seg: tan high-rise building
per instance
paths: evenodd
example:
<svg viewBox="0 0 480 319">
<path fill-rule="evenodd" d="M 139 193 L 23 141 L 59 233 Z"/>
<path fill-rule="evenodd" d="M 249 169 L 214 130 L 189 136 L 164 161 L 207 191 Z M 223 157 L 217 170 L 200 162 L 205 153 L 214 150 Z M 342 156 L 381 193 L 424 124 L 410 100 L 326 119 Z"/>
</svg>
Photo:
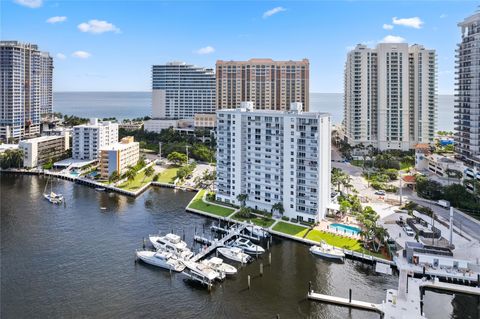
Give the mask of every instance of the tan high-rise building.
<svg viewBox="0 0 480 319">
<path fill-rule="evenodd" d="M 270 59 L 251 59 L 247 61 L 226 61 L 218 60 L 216 64 L 216 103 L 217 109 L 234 109 L 240 106 L 241 102 L 248 101 L 253 102 L 255 109 L 280 110 L 284 111 L 289 109 L 291 103 L 298 102 L 302 103 L 305 111 L 309 111 L 309 60 L 305 59 L 298 61 L 274 61 Z"/>
<path fill-rule="evenodd" d="M 413 148 L 419 143 L 433 144 L 436 124 L 437 105 L 436 78 L 436 55 L 435 50 L 427 49 L 420 45 L 409 45 L 405 43 L 380 43 L 374 48 L 369 48 L 364 45 L 359 45 L 348 53 L 345 68 L 344 126 L 347 140 L 350 145 L 370 145 L 381 150 L 394 149 L 408 150 Z"/>
</svg>

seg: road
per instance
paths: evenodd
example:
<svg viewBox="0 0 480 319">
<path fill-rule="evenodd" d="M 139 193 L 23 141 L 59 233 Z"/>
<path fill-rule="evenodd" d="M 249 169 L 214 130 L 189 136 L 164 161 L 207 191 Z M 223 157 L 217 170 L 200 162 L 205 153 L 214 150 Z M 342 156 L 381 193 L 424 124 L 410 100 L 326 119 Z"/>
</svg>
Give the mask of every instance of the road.
<svg viewBox="0 0 480 319">
<path fill-rule="evenodd" d="M 332 166 L 341 169 L 352 177 L 352 184 L 359 193 L 359 195 L 369 198 L 373 203 L 380 204 L 383 202 L 374 193 L 375 190 L 369 187 L 366 180 L 362 176 L 362 169 L 347 163 L 341 162 L 342 158 L 339 152 L 332 146 Z M 454 225 L 462 232 L 464 232 L 476 240 L 480 241 L 480 221 L 474 221 L 458 213 L 454 213 Z M 410 189 L 406 187 L 403 187 L 403 201 L 409 200 L 428 207 L 432 209 L 434 213 L 443 218 L 449 221 L 449 210 L 437 205 L 433 202 L 419 197 Z M 387 197 L 399 197 L 399 195 L 387 195 Z"/>
</svg>

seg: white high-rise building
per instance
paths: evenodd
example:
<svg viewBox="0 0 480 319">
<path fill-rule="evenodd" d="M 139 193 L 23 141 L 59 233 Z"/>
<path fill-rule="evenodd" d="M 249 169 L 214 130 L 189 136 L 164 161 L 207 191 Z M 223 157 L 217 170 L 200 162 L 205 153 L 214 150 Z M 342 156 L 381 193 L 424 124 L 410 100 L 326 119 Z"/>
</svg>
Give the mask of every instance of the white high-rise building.
<svg viewBox="0 0 480 319">
<path fill-rule="evenodd" d="M 79 125 L 73 127 L 73 144 L 72 155 L 73 159 L 82 160 L 95 160 L 99 159 L 101 154 L 100 150 L 105 147 L 118 142 L 118 124 L 109 122 L 110 121 L 100 122 L 97 118 L 92 118 L 88 124 Z"/>
<path fill-rule="evenodd" d="M 292 103 L 290 111 L 254 110 L 253 102 L 241 102 L 241 108 L 217 110 L 217 198 L 225 202 L 239 204 L 237 196 L 241 194 L 249 195 L 245 206 L 270 212 L 274 204 L 281 203 L 284 209 L 285 216 L 311 222 L 318 221 L 324 217 L 330 200 L 331 149 L 330 138 L 330 115 L 325 113 L 302 112 L 302 103 Z"/>
<path fill-rule="evenodd" d="M 436 84 L 437 76 L 435 51 L 427 49 L 420 45 L 409 46 L 405 43 L 380 43 L 373 49 L 363 45 L 357 45 L 355 49 L 348 53 L 345 69 L 344 123 L 346 137 L 349 144 L 354 145 L 362 144 L 366 146 L 371 145 L 381 150 L 393 149 L 408 150 L 414 148 L 417 143 L 424 143 L 433 144 L 437 119 L 437 89 Z"/>
<path fill-rule="evenodd" d="M 0 107 L 0 139 L 6 140 L 12 138 L 17 140 L 34 136 L 40 134 L 40 126 L 41 114 L 52 113 L 52 83 L 53 61 L 47 52 L 40 52 L 37 45 L 26 43 L 22 43 L 15 41 L 0 41 L 0 86 L 1 90 Z"/>
<path fill-rule="evenodd" d="M 195 114 L 200 113 L 214 113 L 216 108 L 215 105 L 215 75 L 212 69 L 207 69 L 187 64 L 184 62 L 170 62 L 164 65 L 152 65 L 152 117 L 155 119 L 193 119 Z"/>
<path fill-rule="evenodd" d="M 469 165 L 473 165 L 480 169 L 480 74 L 479 70 L 480 60 L 480 13 L 476 12 L 457 25 L 461 28 L 461 42 L 457 47 L 456 76 L 455 119 L 455 150 L 458 156 Z"/>
</svg>

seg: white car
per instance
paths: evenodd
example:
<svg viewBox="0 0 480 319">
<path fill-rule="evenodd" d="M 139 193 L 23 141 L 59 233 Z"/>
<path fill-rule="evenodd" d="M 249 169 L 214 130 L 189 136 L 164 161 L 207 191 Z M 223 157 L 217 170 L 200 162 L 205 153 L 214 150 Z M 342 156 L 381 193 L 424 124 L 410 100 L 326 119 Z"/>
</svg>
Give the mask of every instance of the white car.
<svg viewBox="0 0 480 319">
<path fill-rule="evenodd" d="M 411 227 L 406 225 L 405 227 L 404 225 L 404 230 L 407 235 L 410 236 L 414 236 L 415 234 L 412 228 Z"/>
<path fill-rule="evenodd" d="M 384 196 L 386 195 L 386 192 L 383 190 L 377 190 L 376 192 L 375 190 L 375 195 Z"/>
</svg>

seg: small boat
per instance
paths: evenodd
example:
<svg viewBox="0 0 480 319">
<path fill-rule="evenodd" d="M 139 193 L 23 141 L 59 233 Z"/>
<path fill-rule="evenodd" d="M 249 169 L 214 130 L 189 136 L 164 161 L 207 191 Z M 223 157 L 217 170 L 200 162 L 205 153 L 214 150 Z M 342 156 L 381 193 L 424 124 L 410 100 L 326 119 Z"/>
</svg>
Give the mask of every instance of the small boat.
<svg viewBox="0 0 480 319">
<path fill-rule="evenodd" d="M 172 254 L 164 251 L 156 251 L 158 252 L 150 251 L 137 251 L 136 254 L 137 258 L 138 258 L 144 262 L 149 264 L 155 266 L 174 271 L 179 272 L 183 271 L 185 269 L 185 265 L 180 261 Z"/>
<path fill-rule="evenodd" d="M 103 187 L 96 187 L 95 190 L 101 192 L 105 191 L 107 189 Z"/>
<path fill-rule="evenodd" d="M 149 235 L 149 239 L 152 244 L 157 250 L 159 249 L 167 251 L 172 253 L 179 258 L 188 260 L 193 256 L 193 252 L 188 248 L 186 243 L 181 240 L 180 236 L 171 233 L 164 236 L 154 235 Z"/>
<path fill-rule="evenodd" d="M 251 256 L 248 255 L 243 252 L 242 249 L 234 247 L 221 247 L 216 250 L 224 257 L 237 262 L 244 264 L 248 263 L 251 259 Z"/>
<path fill-rule="evenodd" d="M 249 222 L 248 224 L 249 224 L 245 229 L 248 233 L 255 237 L 260 238 L 266 238 L 270 236 L 270 234 L 261 227 L 253 224 L 254 223 Z"/>
<path fill-rule="evenodd" d="M 55 192 L 50 192 L 49 194 L 45 193 L 43 194 L 44 198 L 45 198 L 50 202 L 56 204 L 61 204 L 63 201 L 63 195 L 54 193 Z"/>
<path fill-rule="evenodd" d="M 205 264 L 192 261 L 182 261 L 185 265 L 190 271 L 194 272 L 199 275 L 211 282 L 212 281 L 216 279 L 222 280 L 226 278 L 226 274 L 222 272 L 220 272 Z"/>
<path fill-rule="evenodd" d="M 327 244 L 323 241 L 319 245 L 315 245 L 313 246 L 309 249 L 311 253 L 318 256 L 343 262 L 345 255 L 342 250 L 335 247 Z"/>
<path fill-rule="evenodd" d="M 265 252 L 264 248 L 258 245 L 253 244 L 250 240 L 243 238 L 237 238 L 231 245 L 231 246 L 240 248 L 241 249 L 246 253 L 251 254 L 256 254 L 254 255 L 262 254 Z"/>
<path fill-rule="evenodd" d="M 212 257 L 212 258 L 204 260 L 201 263 L 217 271 L 218 272 L 223 273 L 229 276 L 235 275 L 237 273 L 237 269 L 234 266 L 224 263 L 222 259 L 217 257 Z"/>
<path fill-rule="evenodd" d="M 46 199 L 51 203 L 57 204 L 61 204 L 63 202 L 64 198 L 62 194 L 57 194 L 53 192 L 52 187 L 52 182 L 50 177 L 49 177 L 46 182 L 43 195 L 45 199 Z M 50 191 L 48 194 L 47 189 L 47 188 L 50 183 Z"/>
</svg>

